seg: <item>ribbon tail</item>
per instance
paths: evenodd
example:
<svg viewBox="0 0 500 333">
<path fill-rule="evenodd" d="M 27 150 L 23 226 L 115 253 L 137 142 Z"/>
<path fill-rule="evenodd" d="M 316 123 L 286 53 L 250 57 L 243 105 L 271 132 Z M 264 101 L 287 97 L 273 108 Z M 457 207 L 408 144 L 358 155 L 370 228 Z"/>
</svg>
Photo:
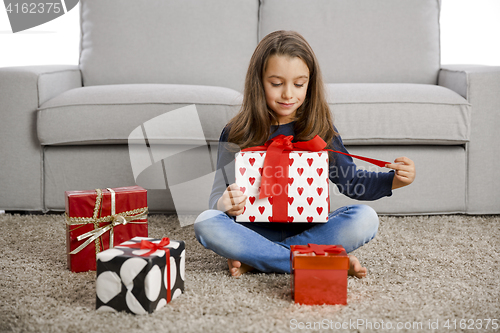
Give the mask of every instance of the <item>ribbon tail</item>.
<svg viewBox="0 0 500 333">
<path fill-rule="evenodd" d="M 69 253 L 72 254 L 76 254 L 79 252 L 93 241 L 97 239 L 111 228 L 111 225 L 109 225 L 100 230 L 98 229 L 93 231 L 99 231 L 97 232 L 89 232 L 83 235 L 81 235 L 76 239 L 81 240 L 87 237 L 80 237 L 82 236 L 93 233 L 93 236 L 88 239 L 82 244 L 74 250 Z"/>
<path fill-rule="evenodd" d="M 91 237 L 95 234 L 101 231 L 101 229 L 95 229 L 93 230 L 88 232 L 84 234 L 78 236 L 77 239 L 79 241 L 80 241 L 87 238 Z"/>
<path fill-rule="evenodd" d="M 95 238 L 90 238 L 74 250 L 69 253 L 70 254 L 75 254 L 79 253 L 79 252 L 93 241 L 94 241 Z"/>
<path fill-rule="evenodd" d="M 330 151 L 344 155 L 354 157 L 354 158 L 362 160 L 378 166 L 380 167 L 384 167 L 388 164 L 390 164 L 391 163 L 380 160 L 370 158 L 356 155 L 346 153 L 338 151 L 331 150 L 327 149 Z"/>
</svg>

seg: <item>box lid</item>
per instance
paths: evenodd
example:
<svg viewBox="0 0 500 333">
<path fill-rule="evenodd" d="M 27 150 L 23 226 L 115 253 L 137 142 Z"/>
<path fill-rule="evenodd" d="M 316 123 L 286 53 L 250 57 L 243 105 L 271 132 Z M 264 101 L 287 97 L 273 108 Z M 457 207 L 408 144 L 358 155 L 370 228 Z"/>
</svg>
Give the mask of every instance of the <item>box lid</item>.
<svg viewBox="0 0 500 333">
<path fill-rule="evenodd" d="M 307 246 L 299 245 L 291 245 L 291 251 L 292 269 L 326 269 L 349 270 L 349 258 L 344 248 L 339 245 L 326 245 L 308 244 Z"/>
</svg>

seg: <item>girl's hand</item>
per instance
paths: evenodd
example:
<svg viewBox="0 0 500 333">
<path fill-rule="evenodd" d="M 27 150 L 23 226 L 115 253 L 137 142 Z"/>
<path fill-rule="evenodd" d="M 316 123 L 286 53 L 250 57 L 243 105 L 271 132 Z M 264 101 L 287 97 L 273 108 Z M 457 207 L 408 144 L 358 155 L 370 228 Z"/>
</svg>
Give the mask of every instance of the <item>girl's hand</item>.
<svg viewBox="0 0 500 333">
<path fill-rule="evenodd" d="M 392 189 L 395 189 L 406 186 L 410 184 L 414 181 L 416 175 L 414 162 L 410 159 L 406 157 L 400 157 L 396 159 L 395 158 L 394 163 L 388 164 L 385 167 L 395 170 L 395 175 L 393 180 Z"/>
<path fill-rule="evenodd" d="M 222 211 L 226 212 L 229 216 L 236 216 L 242 214 L 246 203 L 247 196 L 243 194 L 239 187 L 235 182 L 227 187 L 222 196 L 219 200 L 217 204 L 217 208 Z"/>
</svg>

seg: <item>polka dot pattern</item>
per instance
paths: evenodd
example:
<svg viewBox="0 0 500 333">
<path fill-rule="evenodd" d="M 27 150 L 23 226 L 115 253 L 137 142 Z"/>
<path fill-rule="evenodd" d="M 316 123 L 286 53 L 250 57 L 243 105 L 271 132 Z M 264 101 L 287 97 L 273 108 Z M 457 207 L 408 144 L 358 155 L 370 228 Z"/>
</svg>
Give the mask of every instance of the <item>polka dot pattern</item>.
<svg viewBox="0 0 500 333">
<path fill-rule="evenodd" d="M 144 282 L 145 286 L 145 293 L 147 298 L 152 302 L 158 299 L 159 293 L 160 295 L 161 285 L 161 271 L 158 265 L 155 265 L 147 274 Z"/>
<path fill-rule="evenodd" d="M 107 303 L 121 292 L 122 287 L 121 286 L 121 280 L 119 276 L 115 272 L 109 271 L 105 271 L 97 277 L 96 284 L 96 290 L 97 296 L 105 303 Z"/>
</svg>

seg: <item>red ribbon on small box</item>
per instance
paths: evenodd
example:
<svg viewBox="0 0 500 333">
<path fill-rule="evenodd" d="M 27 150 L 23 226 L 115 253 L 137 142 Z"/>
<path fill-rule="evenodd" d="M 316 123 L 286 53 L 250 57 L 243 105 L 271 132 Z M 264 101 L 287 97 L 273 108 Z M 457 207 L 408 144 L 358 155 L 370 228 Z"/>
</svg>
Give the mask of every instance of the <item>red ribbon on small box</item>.
<svg viewBox="0 0 500 333">
<path fill-rule="evenodd" d="M 389 163 L 387 162 L 355 155 L 349 154 L 343 152 L 325 149 L 326 143 L 322 138 L 317 135 L 312 139 L 308 141 L 292 142 L 293 136 L 279 135 L 267 141 L 264 145 L 246 148 L 241 151 L 266 151 L 261 181 L 261 190 L 259 195 L 259 199 L 273 196 L 273 222 L 288 222 L 288 176 L 289 154 L 292 150 L 307 151 L 311 151 L 315 152 L 325 150 L 349 156 L 383 167 Z M 281 190 L 279 195 L 275 196 L 272 193 L 273 186 L 277 184 Z M 277 177 L 278 169 L 281 169 L 279 173 L 282 177 Z M 266 171 L 271 169 L 271 173 Z"/>
<path fill-rule="evenodd" d="M 168 279 L 167 284 L 167 303 L 171 302 L 171 292 L 170 269 L 170 250 L 166 245 L 170 244 L 169 238 L 165 237 L 158 243 L 156 243 L 145 240 L 141 240 L 140 243 L 118 245 L 131 248 L 138 248 L 142 250 L 147 249 L 151 250 L 139 256 L 148 256 L 154 254 L 158 250 L 162 250 L 166 252 L 166 266 Z"/>
<path fill-rule="evenodd" d="M 302 254 L 307 253 L 314 253 L 317 255 L 325 255 L 325 253 L 339 254 L 344 251 L 344 248 L 340 246 L 334 245 L 321 245 L 309 243 L 308 244 L 307 246 L 301 245 L 296 245 L 293 250 L 298 250 L 298 252 Z"/>
<path fill-rule="evenodd" d="M 158 243 L 154 243 L 146 240 L 141 240 L 141 242 L 139 243 L 120 245 L 121 246 L 133 248 L 145 249 L 149 249 L 151 250 L 141 255 L 142 256 L 148 256 L 152 254 L 158 250 L 162 250 L 167 252 L 168 256 L 170 255 L 169 248 L 164 246 L 170 244 L 170 242 L 169 238 L 165 237 Z"/>
</svg>

